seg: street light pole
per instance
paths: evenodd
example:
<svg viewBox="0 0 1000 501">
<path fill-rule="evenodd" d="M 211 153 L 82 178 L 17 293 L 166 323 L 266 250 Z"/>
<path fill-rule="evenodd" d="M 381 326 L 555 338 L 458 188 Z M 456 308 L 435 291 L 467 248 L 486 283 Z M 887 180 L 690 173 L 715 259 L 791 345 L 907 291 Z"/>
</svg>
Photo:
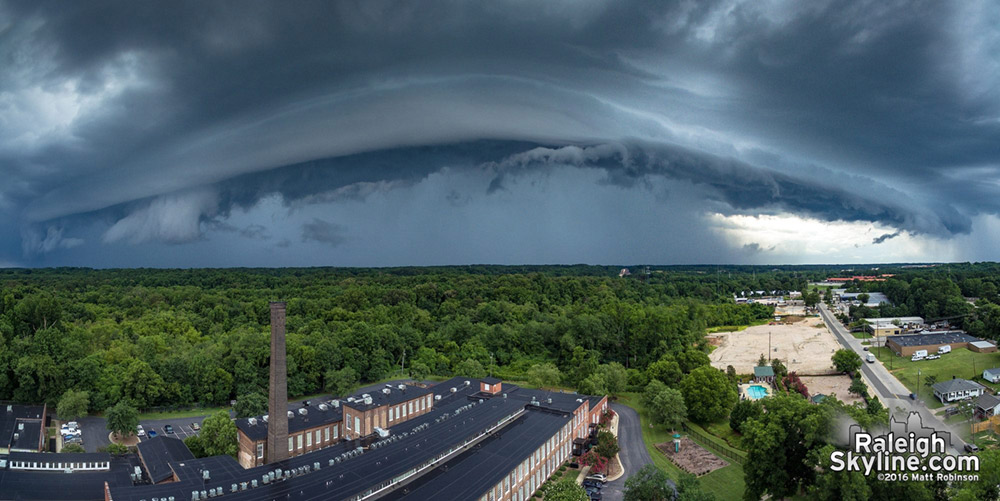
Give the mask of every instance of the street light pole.
<svg viewBox="0 0 1000 501">
<path fill-rule="evenodd" d="M 917 378 L 916 393 L 915 391 L 919 401 L 919 380 L 921 372 L 920 369 L 918 369 L 917 374 Z"/>
</svg>

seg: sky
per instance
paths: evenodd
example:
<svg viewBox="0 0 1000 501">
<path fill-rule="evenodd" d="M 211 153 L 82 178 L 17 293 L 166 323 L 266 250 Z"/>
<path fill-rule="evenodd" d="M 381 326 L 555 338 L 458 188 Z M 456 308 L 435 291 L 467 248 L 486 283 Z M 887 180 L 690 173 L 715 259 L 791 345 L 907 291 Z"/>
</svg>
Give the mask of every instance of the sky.
<svg viewBox="0 0 1000 501">
<path fill-rule="evenodd" d="M 329 2 L 8 2 L 0 0 L 0 267 L 84 266 L 93 267 L 372 266 L 464 264 L 761 264 L 980 261 L 1000 259 L 1000 7 L 993 1 L 601 1 L 387 2 L 376 0 Z"/>
</svg>

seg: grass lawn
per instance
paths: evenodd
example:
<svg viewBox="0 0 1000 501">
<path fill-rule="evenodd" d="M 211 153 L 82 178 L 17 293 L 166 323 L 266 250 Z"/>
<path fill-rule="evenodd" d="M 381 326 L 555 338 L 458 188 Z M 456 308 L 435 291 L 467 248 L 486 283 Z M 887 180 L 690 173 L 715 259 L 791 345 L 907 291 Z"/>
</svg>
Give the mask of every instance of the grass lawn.
<svg viewBox="0 0 1000 501">
<path fill-rule="evenodd" d="M 710 434 L 723 440 L 731 447 L 738 449 L 740 449 L 740 445 L 741 435 L 740 435 L 730 427 L 729 420 L 725 419 L 718 422 L 708 424 L 702 427 Z"/>
<path fill-rule="evenodd" d="M 223 407 L 199 408 L 192 409 L 172 411 L 141 413 L 138 418 L 143 421 L 148 420 L 175 419 L 204 416 L 213 414 L 221 410 L 228 412 L 231 408 L 227 406 Z"/>
<path fill-rule="evenodd" d="M 764 325 L 770 322 L 772 319 L 761 319 L 759 320 L 754 320 L 751 324 L 747 325 L 742 325 L 720 326 L 711 327 L 707 329 L 707 333 L 730 332 L 742 331 L 751 326 Z"/>
<path fill-rule="evenodd" d="M 650 428 L 646 411 L 640 402 L 637 394 L 631 393 L 620 397 L 619 402 L 636 410 L 640 417 L 643 439 L 646 447 L 656 466 L 676 481 L 683 472 L 656 448 L 654 444 L 672 441 L 672 432 L 659 426 Z M 715 495 L 718 500 L 741 500 L 745 486 L 742 466 L 736 463 L 730 463 L 730 465 L 703 476 L 699 477 L 702 489 Z"/>
<path fill-rule="evenodd" d="M 939 408 L 944 405 L 933 394 L 933 390 L 925 385 L 926 377 L 932 375 L 940 382 L 956 377 L 973 380 L 996 390 L 1000 385 L 988 383 L 981 378 L 982 372 L 986 368 L 1000 367 L 1000 352 L 992 353 L 976 353 L 964 348 L 958 348 L 936 360 L 911 361 L 909 357 L 897 357 L 888 349 L 884 347 L 879 350 L 871 350 L 885 366 L 890 372 L 910 391 L 918 394 L 926 403 L 929 408 Z M 920 372 L 919 392 L 917 386 L 918 368 Z"/>
</svg>

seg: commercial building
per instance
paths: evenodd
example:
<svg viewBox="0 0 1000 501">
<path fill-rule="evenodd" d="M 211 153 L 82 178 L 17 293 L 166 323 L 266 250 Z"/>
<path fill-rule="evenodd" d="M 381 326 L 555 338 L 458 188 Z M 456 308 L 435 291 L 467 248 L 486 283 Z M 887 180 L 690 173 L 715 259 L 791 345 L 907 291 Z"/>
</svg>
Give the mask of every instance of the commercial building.
<svg viewBox="0 0 1000 501">
<path fill-rule="evenodd" d="M 963 348 L 969 348 L 970 344 L 982 341 L 961 331 L 950 331 L 937 333 L 906 335 L 899 335 L 889 336 L 886 341 L 886 346 L 899 356 L 910 356 L 919 350 L 925 350 L 936 353 L 941 346 L 950 345 L 952 349 Z"/>
<path fill-rule="evenodd" d="M 997 346 L 993 342 L 982 340 L 978 340 L 969 343 L 968 348 L 971 351 L 982 353 L 991 353 L 997 351 Z"/>
<path fill-rule="evenodd" d="M 138 455 L 147 478 L 154 484 L 177 481 L 174 471 L 168 466 L 172 463 L 195 459 L 193 454 L 181 440 L 173 437 L 158 436 L 140 442 L 137 447 Z"/>
<path fill-rule="evenodd" d="M 47 406 L 22 405 L 6 402 L 0 402 L 0 455 L 15 452 L 40 452 L 45 450 L 45 437 L 44 430 L 47 414 Z"/>
<path fill-rule="evenodd" d="M 880 292 L 850 293 L 844 292 L 839 294 L 839 300 L 843 302 L 853 302 L 857 301 L 860 302 L 859 296 L 865 293 L 868 297 L 864 305 L 873 308 L 878 306 L 883 303 L 891 304 L 887 296 Z"/>
<path fill-rule="evenodd" d="M 876 337 L 882 337 L 892 335 L 898 335 L 915 330 L 923 326 L 924 322 L 923 318 L 919 317 L 884 317 L 864 319 L 867 323 L 866 330 Z"/>
<path fill-rule="evenodd" d="M 38 453 L 12 452 L 7 459 L 11 470 L 28 471 L 53 471 L 64 472 L 87 471 L 109 471 L 111 463 L 111 459 L 109 453 Z"/>
</svg>

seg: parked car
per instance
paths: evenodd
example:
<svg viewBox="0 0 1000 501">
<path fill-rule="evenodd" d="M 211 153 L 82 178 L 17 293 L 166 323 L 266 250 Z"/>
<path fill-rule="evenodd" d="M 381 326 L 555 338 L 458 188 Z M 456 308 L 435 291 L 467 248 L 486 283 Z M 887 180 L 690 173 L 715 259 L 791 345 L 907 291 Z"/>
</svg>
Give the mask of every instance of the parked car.
<svg viewBox="0 0 1000 501">
<path fill-rule="evenodd" d="M 159 435 L 158 434 L 155 430 L 150 430 L 148 433 L 149 438 L 153 438 Z"/>
<path fill-rule="evenodd" d="M 70 433 L 78 433 L 78 427 L 74 424 L 67 423 L 62 425 L 60 429 L 60 433 L 64 435 Z"/>
<path fill-rule="evenodd" d="M 585 477 L 585 480 L 595 480 L 601 483 L 601 484 L 606 483 L 607 479 L 607 475 L 600 473 L 595 473 L 597 474 L 592 474 Z"/>
<path fill-rule="evenodd" d="M 864 346 L 863 349 L 863 351 L 869 351 L 869 347 L 868 346 Z"/>
<path fill-rule="evenodd" d="M 80 437 L 80 435 L 76 434 L 64 434 L 63 436 L 63 440 L 64 442 L 68 442 Z"/>
<path fill-rule="evenodd" d="M 200 424 L 196 422 L 192 422 L 194 423 L 191 423 L 191 428 L 196 431 L 199 431 L 200 429 Z"/>
<path fill-rule="evenodd" d="M 587 487 L 586 490 L 587 496 L 591 496 L 596 493 L 600 493 L 600 488 L 596 487 Z"/>
<path fill-rule="evenodd" d="M 139 425 L 137 425 L 137 436 L 141 437 L 146 436 L 146 433 L 141 424 Z"/>
<path fill-rule="evenodd" d="M 978 452 L 979 450 L 978 446 L 973 443 L 966 443 L 963 449 L 967 452 Z"/>
<path fill-rule="evenodd" d="M 599 482 L 591 479 L 587 479 L 582 482 L 582 486 L 586 489 L 596 488 L 598 489 L 603 485 Z"/>
<path fill-rule="evenodd" d="M 602 495 L 600 491 L 596 491 L 589 494 L 590 498 L 591 501 L 601 501 L 602 499 Z"/>
<path fill-rule="evenodd" d="M 172 425 L 168 425 L 165 425 L 163 429 L 166 434 L 173 434 L 174 432 Z"/>
<path fill-rule="evenodd" d="M 927 361 L 928 360 L 940 359 L 942 357 L 938 354 L 931 354 L 926 357 Z"/>
</svg>

